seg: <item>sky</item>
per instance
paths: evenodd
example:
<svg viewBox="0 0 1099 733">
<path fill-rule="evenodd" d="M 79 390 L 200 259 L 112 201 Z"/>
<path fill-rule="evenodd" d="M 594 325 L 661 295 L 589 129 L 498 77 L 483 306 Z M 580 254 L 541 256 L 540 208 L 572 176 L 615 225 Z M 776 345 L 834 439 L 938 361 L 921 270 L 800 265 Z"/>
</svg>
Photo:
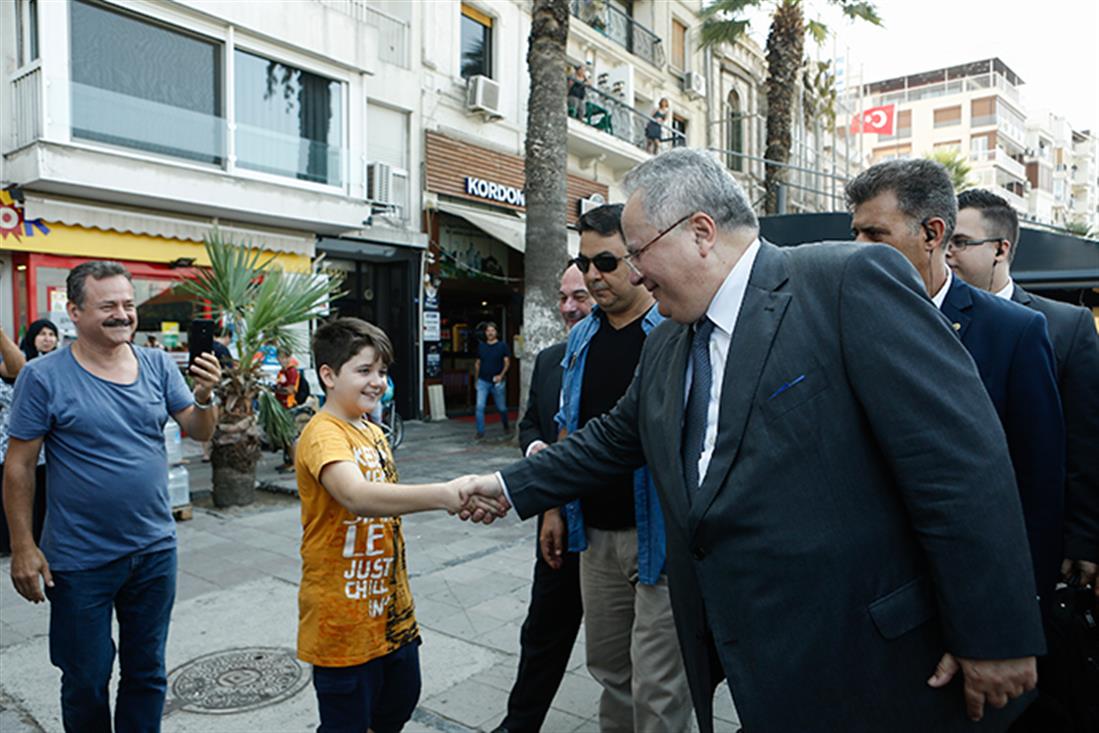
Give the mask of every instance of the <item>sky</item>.
<svg viewBox="0 0 1099 733">
<path fill-rule="evenodd" d="M 860 62 L 867 83 L 997 56 L 1026 83 L 1020 88 L 1029 111 L 1043 108 L 1067 118 L 1074 129 L 1099 133 L 1099 3 L 1095 0 L 1043 0 L 1036 2 L 981 0 L 876 0 L 883 27 L 851 22 L 829 8 L 826 0 L 806 0 L 806 5 L 836 33 L 839 54 L 845 44 L 855 65 L 849 72 L 856 81 Z M 752 16 L 751 33 L 762 47 L 765 43 L 768 24 L 766 13 Z M 821 58 L 831 56 L 830 42 Z"/>
</svg>

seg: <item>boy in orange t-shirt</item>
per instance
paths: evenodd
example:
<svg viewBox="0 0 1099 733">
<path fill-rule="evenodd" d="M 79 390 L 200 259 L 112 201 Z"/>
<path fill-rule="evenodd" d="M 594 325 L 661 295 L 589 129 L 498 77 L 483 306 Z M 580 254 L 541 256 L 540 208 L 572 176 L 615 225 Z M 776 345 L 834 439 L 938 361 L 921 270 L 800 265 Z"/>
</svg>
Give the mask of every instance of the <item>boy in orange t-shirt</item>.
<svg viewBox="0 0 1099 733">
<path fill-rule="evenodd" d="M 299 593 L 298 657 L 314 666 L 313 681 L 317 695 L 321 721 L 320 731 L 353 730 L 387 733 L 400 730 L 411 716 L 420 694 L 419 635 L 407 574 L 404 542 L 399 514 L 443 508 L 452 513 L 486 504 L 466 495 L 463 478 L 443 484 L 399 485 L 391 450 L 381 430 L 364 419 L 386 390 L 386 372 L 392 357 L 392 346 L 384 331 L 360 319 L 340 318 L 317 329 L 312 341 L 314 360 L 327 399 L 323 408 L 310 420 L 299 439 L 295 461 L 302 516 L 302 578 Z"/>
</svg>

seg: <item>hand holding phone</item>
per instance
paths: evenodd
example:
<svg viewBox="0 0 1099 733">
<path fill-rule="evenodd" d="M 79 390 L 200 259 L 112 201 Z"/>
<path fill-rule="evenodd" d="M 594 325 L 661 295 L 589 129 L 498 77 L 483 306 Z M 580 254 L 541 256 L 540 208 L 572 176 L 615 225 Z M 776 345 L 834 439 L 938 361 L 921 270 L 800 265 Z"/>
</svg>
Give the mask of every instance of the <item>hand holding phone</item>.
<svg viewBox="0 0 1099 733">
<path fill-rule="evenodd" d="M 189 366 L 194 364 L 196 358 L 202 354 L 213 353 L 214 321 L 209 319 L 193 319 L 190 324 L 188 344 L 189 348 Z"/>
</svg>

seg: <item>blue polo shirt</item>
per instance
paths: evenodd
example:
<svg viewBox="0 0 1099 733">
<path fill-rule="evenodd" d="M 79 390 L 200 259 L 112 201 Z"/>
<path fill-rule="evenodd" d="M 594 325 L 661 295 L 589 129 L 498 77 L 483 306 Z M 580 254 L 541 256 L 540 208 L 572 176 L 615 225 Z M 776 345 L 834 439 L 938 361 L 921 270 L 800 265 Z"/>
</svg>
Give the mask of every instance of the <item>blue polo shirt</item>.
<svg viewBox="0 0 1099 733">
<path fill-rule="evenodd" d="M 135 382 L 123 386 L 98 378 L 80 366 L 68 347 L 30 361 L 18 375 L 9 426 L 10 436 L 22 440 L 44 439 L 47 462 L 47 516 L 40 546 L 53 570 L 70 571 L 92 569 L 129 555 L 146 553 L 174 547 L 176 540 L 167 487 L 167 458 L 163 429 L 170 415 L 189 407 L 194 400 L 179 370 L 166 352 L 132 346 L 140 370 Z"/>
<path fill-rule="evenodd" d="M 495 376 L 503 372 L 504 359 L 511 356 L 507 345 L 503 340 L 499 340 L 494 344 L 479 342 L 477 356 L 480 361 L 480 369 L 477 376 L 479 380 L 491 382 Z"/>
</svg>

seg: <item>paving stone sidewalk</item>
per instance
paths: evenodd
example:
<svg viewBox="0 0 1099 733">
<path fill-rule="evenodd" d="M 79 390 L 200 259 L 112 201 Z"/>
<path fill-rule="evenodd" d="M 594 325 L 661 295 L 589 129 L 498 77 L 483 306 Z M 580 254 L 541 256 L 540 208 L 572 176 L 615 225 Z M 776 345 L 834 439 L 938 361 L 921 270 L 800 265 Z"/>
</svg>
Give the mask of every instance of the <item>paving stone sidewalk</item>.
<svg viewBox="0 0 1099 733">
<path fill-rule="evenodd" d="M 170 692 L 162 730 L 194 733 L 313 731 L 319 722 L 308 667 L 293 660 L 296 633 L 300 524 L 293 477 L 274 472 L 279 456 L 265 453 L 256 477 L 267 487 L 252 507 L 217 510 L 209 503 L 210 470 L 193 443 L 186 448 L 196 506 L 193 520 L 179 523 L 179 579 L 167 654 Z M 518 661 L 519 629 L 527 611 L 534 550 L 534 525 L 509 517 L 488 527 L 466 525 L 437 511 L 405 518 L 411 586 L 424 639 L 421 651 L 424 684 L 419 705 L 406 731 L 417 733 L 491 730 L 502 720 Z M 0 732 L 60 731 L 59 673 L 48 661 L 48 606 L 31 604 L 18 597 L 8 580 L 9 560 L 0 563 Z M 519 457 L 515 440 L 473 441 L 473 426 L 457 420 L 438 423 L 407 423 L 405 444 L 395 454 L 403 483 L 443 480 L 465 473 L 493 471 Z M 596 731 L 599 688 L 586 672 L 582 633 L 569 662 L 569 669 L 544 728 L 548 732 Z M 717 693 L 717 731 L 731 733 L 739 727 L 725 686 Z M 262 704 L 272 685 L 286 687 L 275 703 Z M 195 694 L 196 679 L 204 686 L 201 702 Z M 244 654 L 252 662 L 233 666 Z"/>
</svg>

